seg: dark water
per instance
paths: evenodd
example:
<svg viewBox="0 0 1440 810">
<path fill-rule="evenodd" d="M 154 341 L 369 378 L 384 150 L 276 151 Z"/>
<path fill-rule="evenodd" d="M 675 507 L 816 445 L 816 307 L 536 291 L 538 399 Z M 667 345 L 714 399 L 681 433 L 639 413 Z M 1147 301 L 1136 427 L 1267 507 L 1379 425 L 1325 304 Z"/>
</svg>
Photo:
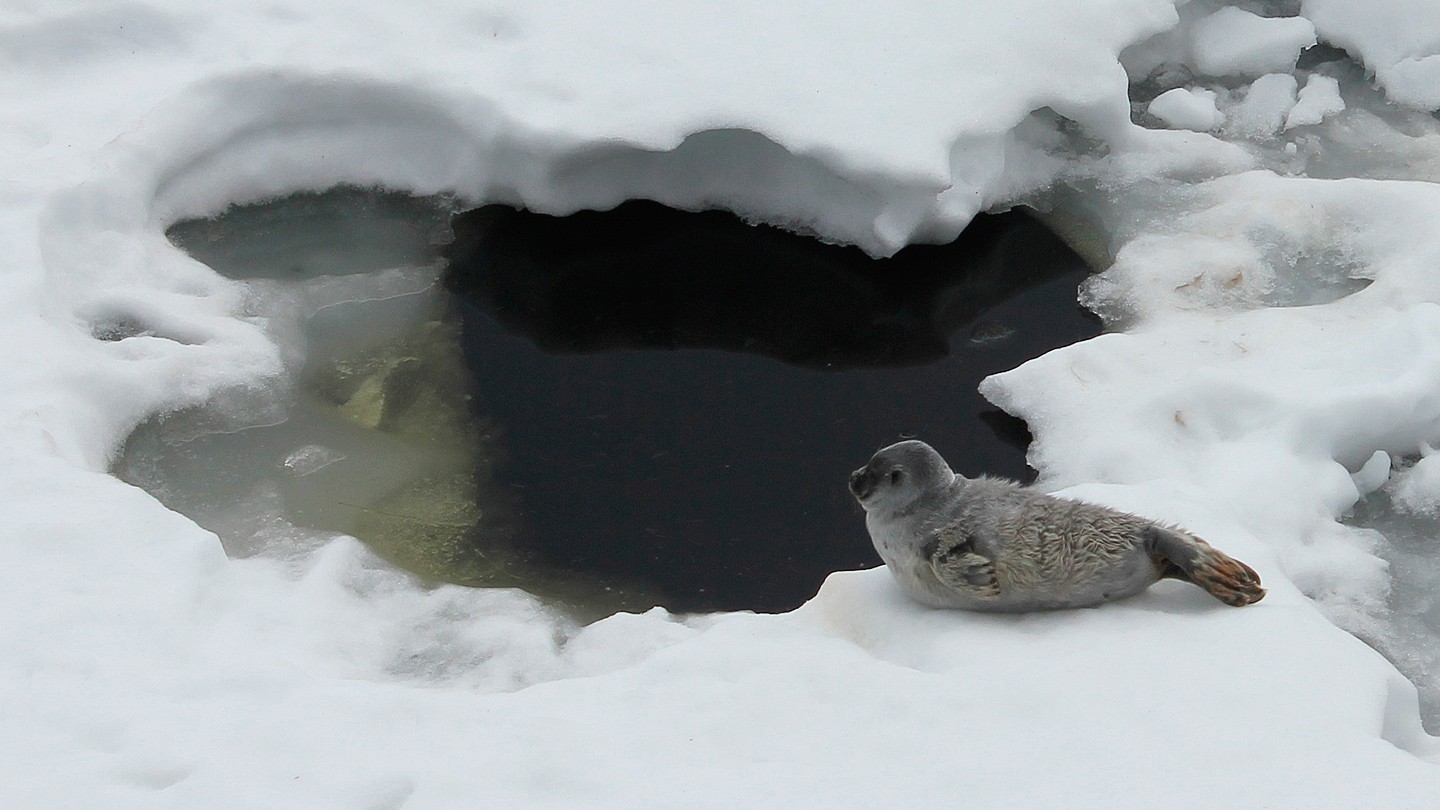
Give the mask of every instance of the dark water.
<svg viewBox="0 0 1440 810">
<path fill-rule="evenodd" d="M 1099 332 L 1099 324 L 1074 302 L 1086 265 L 1041 225 L 1020 213 L 981 217 L 949 246 L 914 246 L 885 261 L 715 212 L 686 213 L 634 201 L 610 212 L 585 212 L 560 219 L 493 205 L 457 216 L 446 284 L 460 296 L 464 355 L 475 376 L 474 411 L 499 427 L 496 481 L 514 491 L 522 518 L 516 543 L 538 565 L 653 585 L 671 610 L 789 610 L 811 597 L 829 572 L 879 564 L 845 480 L 875 449 L 904 437 L 920 437 L 937 447 L 960 473 L 1027 477 L 1024 424 L 994 409 L 974 391 L 981 378 Z"/>
</svg>

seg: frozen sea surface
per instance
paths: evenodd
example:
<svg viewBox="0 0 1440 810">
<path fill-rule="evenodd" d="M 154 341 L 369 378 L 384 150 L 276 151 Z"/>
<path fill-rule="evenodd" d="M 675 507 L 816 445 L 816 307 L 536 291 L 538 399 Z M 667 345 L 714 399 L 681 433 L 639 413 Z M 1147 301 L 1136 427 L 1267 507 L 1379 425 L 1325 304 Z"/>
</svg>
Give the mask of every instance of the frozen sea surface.
<svg viewBox="0 0 1440 810">
<path fill-rule="evenodd" d="M 1340 521 L 1392 477 L 1391 459 L 1418 459 L 1440 443 L 1440 193 L 1436 187 L 1436 6 L 1426 0 L 1263 2 L 1088 0 L 777 4 L 746 0 L 282 5 L 242 1 L 204 12 L 174 1 L 15 5 L 0 15 L 0 245 L 0 455 L 0 644 L 5 716 L 0 781 L 15 806 L 193 807 L 732 806 L 1082 807 L 1440 807 L 1440 749 L 1422 729 L 1416 687 L 1357 635 L 1394 626 L 1400 565 L 1373 532 Z M 1257 607 L 1233 611 L 1176 582 L 1104 609 L 1014 618 L 927 611 L 904 601 L 882 569 L 834 574 L 805 606 L 781 615 L 621 613 L 583 627 L 519 590 L 421 586 L 343 535 L 292 557 L 228 557 L 215 535 L 106 472 L 134 427 L 168 413 L 249 413 L 273 400 L 293 361 L 251 304 L 254 284 L 224 278 L 167 241 L 167 227 L 229 207 L 344 184 L 563 214 L 643 197 L 690 210 L 718 208 L 887 256 L 912 242 L 948 242 L 980 211 L 1029 202 L 1102 272 L 1081 293 L 1113 330 L 985 379 L 980 393 L 1030 425 L 1040 486 L 1183 524 L 1257 567 L 1271 592 Z M 286 458 L 317 476 L 339 464 L 316 451 Z M 1152 103 L 1175 88 L 1191 100 L 1179 114 Z M 1394 645 L 1385 652 L 1421 680 Z"/>
</svg>

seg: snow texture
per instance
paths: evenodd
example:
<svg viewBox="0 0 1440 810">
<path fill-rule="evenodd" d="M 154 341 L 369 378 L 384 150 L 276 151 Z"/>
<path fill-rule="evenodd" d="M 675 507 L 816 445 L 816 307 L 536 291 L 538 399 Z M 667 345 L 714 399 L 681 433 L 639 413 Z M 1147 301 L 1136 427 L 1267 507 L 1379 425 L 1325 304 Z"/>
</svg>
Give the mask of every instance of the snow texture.
<svg viewBox="0 0 1440 810">
<path fill-rule="evenodd" d="M 1440 807 L 1440 747 L 1420 727 L 1416 688 L 1374 650 L 1337 627 L 1383 634 L 1388 575 L 1371 536 L 1337 521 L 1385 476 L 1387 462 L 1440 445 L 1440 190 L 1419 175 L 1440 163 L 1433 120 L 1401 139 L 1388 109 L 1335 111 L 1306 138 L 1281 142 L 1286 119 L 1335 105 L 1295 97 L 1294 58 L 1310 31 L 1362 58 L 1394 101 L 1433 107 L 1440 10 L 1421 0 L 1301 3 L 1302 19 L 1272 21 L 1159 0 L 822 3 L 529 0 L 415 5 L 233 2 L 203 10 L 171 0 L 13 5 L 0 13 L 0 245 L 0 470 L 0 685 L 5 696 L 0 779 L 10 807 L 884 807 Z M 977 211 L 1032 198 L 1109 267 L 1085 292 L 1118 331 L 1050 354 L 986 381 L 985 395 L 1030 423 L 1043 486 L 1185 526 L 1260 570 L 1271 593 L 1259 606 L 1235 611 L 1178 582 L 1101 609 L 1007 618 L 928 610 L 906 600 L 884 570 L 835 574 L 808 605 L 788 615 L 619 615 L 578 628 L 519 591 L 422 588 L 343 536 L 305 553 L 228 559 L 214 536 L 106 473 L 122 439 L 146 417 L 205 404 L 220 418 L 271 398 L 289 360 L 247 308 L 248 285 L 222 278 L 165 241 L 167 225 L 232 205 L 345 182 L 565 212 L 644 196 L 687 208 L 719 206 L 885 254 L 911 241 L 953 237 Z M 1170 86 L 1217 91 L 1192 77 L 1220 71 L 1252 83 L 1237 107 L 1241 142 L 1132 124 L 1127 66 L 1163 67 L 1196 24 L 1196 57 Z M 1407 505 L 1436 502 L 1424 461 L 1413 476 Z M 1356 163 L 1325 163 L 1329 143 Z M 1330 167 L 1332 179 L 1301 176 L 1309 165 Z M 1377 168 L 1376 154 L 1415 154 Z"/>
<path fill-rule="evenodd" d="M 1316 43 L 1315 25 L 1303 17 L 1265 18 L 1232 6 L 1218 10 L 1196 23 L 1192 29 L 1192 50 L 1195 66 L 1203 73 L 1214 76 L 1256 75 L 1293 67 L 1302 49 Z"/>
<path fill-rule="evenodd" d="M 1345 106 L 1339 87 L 1339 81 L 1335 78 L 1318 74 L 1311 74 L 1304 87 L 1299 90 L 1297 101 L 1287 114 L 1284 125 L 1284 129 L 1317 124 L 1329 116 L 1344 110 Z"/>
<path fill-rule="evenodd" d="M 1426 110 L 1440 109 L 1440 5 L 1419 0 L 1378 0 L 1357 4 L 1346 0 L 1303 0 L 1301 6 L 1303 15 L 1312 21 L 1323 39 L 1356 55 L 1375 75 L 1376 82 L 1395 102 Z"/>
<path fill-rule="evenodd" d="M 1287 73 L 1272 73 L 1259 77 L 1246 89 L 1242 100 L 1230 109 L 1226 120 L 1227 129 L 1235 135 L 1252 138 L 1268 138 L 1274 136 L 1284 125 L 1291 111 L 1297 102 L 1297 83 L 1295 77 Z"/>
<path fill-rule="evenodd" d="M 1224 121 L 1224 116 L 1216 106 L 1217 92 L 1208 89 L 1174 88 L 1159 95 L 1149 104 L 1148 111 L 1170 127 L 1200 131 L 1209 131 L 1219 128 Z"/>
</svg>

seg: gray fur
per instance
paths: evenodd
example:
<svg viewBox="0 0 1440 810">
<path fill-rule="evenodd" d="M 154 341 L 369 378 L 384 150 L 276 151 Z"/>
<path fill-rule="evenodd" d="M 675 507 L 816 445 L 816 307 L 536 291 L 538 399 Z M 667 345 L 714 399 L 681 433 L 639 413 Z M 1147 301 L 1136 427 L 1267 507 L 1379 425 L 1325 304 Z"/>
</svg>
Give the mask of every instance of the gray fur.
<svg viewBox="0 0 1440 810">
<path fill-rule="evenodd" d="M 998 478 L 967 479 L 954 474 L 938 453 L 921 441 L 905 441 L 883 449 L 850 478 L 850 488 L 867 512 L 866 524 L 877 551 L 903 589 L 920 602 L 937 607 L 999 612 L 1014 612 L 1083 607 L 1133 595 L 1165 576 L 1195 582 L 1226 603 L 1243 606 L 1264 596 L 1255 572 L 1186 532 L 1102 506 L 1053 497 Z"/>
</svg>

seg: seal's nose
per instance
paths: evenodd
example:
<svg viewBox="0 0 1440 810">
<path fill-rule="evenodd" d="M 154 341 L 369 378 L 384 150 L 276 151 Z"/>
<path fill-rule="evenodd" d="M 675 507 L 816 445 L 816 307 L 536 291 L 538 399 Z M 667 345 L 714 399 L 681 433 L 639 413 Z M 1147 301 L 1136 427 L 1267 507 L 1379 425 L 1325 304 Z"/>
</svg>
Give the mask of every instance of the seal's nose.
<svg viewBox="0 0 1440 810">
<path fill-rule="evenodd" d="M 873 491 L 874 485 L 874 478 L 868 474 L 867 468 L 860 468 L 851 473 L 849 480 L 849 489 L 856 498 L 863 501 Z"/>
</svg>

